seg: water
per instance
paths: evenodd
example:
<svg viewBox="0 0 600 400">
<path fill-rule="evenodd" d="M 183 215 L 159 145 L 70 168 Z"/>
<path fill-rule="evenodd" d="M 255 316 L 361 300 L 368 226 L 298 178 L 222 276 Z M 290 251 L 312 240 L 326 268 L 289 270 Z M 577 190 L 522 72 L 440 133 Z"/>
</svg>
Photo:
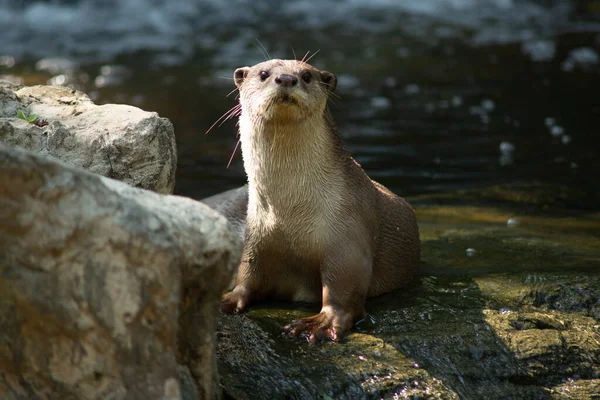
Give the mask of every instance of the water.
<svg viewBox="0 0 600 400">
<path fill-rule="evenodd" d="M 597 14 L 569 1 L 437 0 L 395 2 L 386 1 L 298 2 L 205 2 L 142 0 L 108 2 L 84 1 L 0 2 L 0 22 L 5 36 L 0 44 L 0 74 L 29 83 L 67 84 L 87 91 L 98 103 L 115 102 L 128 103 L 159 112 L 175 124 L 180 154 L 177 193 L 199 198 L 244 182 L 239 155 L 230 169 L 225 169 L 235 143 L 235 123 L 228 123 L 205 137 L 202 133 L 224 112 L 235 104 L 234 96 L 224 97 L 234 88 L 230 77 L 235 67 L 261 61 L 263 44 L 272 57 L 291 57 L 320 49 L 313 62 L 338 74 L 340 99 L 332 105 L 333 113 L 353 155 L 371 175 L 404 196 L 511 182 L 538 182 L 565 185 L 586 193 L 576 199 L 579 206 L 593 209 L 598 199 L 598 163 L 594 144 L 600 120 L 600 106 L 595 100 L 600 86 L 598 57 L 600 24 L 594 20 Z"/>
</svg>

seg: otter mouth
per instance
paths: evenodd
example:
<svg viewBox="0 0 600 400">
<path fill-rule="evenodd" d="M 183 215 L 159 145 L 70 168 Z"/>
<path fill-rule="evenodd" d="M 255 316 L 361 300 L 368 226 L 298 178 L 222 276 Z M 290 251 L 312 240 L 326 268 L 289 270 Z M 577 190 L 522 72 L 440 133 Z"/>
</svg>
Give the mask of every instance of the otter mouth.
<svg viewBox="0 0 600 400">
<path fill-rule="evenodd" d="M 274 99 L 274 103 L 279 104 L 289 104 L 298 105 L 298 102 L 292 97 L 287 94 L 283 93 L 282 94 L 278 94 Z"/>
</svg>

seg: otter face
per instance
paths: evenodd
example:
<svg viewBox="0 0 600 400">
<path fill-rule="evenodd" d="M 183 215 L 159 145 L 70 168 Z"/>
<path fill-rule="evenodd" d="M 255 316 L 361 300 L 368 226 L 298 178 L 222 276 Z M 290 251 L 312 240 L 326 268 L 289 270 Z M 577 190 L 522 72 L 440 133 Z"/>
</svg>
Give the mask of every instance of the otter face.
<svg viewBox="0 0 600 400">
<path fill-rule="evenodd" d="M 316 113 L 323 113 L 329 93 L 334 91 L 337 82 L 336 78 L 331 72 L 321 71 L 304 62 L 292 60 L 271 60 L 251 67 L 244 67 L 236 69 L 234 76 L 235 83 L 239 90 L 243 113 L 248 113 L 252 116 L 261 118 L 267 121 L 287 122 L 296 121 L 307 118 Z"/>
</svg>

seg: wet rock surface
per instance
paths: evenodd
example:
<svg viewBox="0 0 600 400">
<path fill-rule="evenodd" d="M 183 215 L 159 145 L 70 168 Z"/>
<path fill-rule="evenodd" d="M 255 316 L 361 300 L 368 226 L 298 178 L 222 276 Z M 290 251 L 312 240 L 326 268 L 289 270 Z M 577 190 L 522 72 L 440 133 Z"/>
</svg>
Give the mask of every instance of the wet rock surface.
<svg viewBox="0 0 600 400">
<path fill-rule="evenodd" d="M 157 113 L 148 112 L 128 105 L 107 104 L 99 106 L 94 104 L 86 94 L 65 87 L 51 86 L 38 86 L 26 87 L 0 82 L 0 142 L 10 146 L 18 146 L 38 153 L 52 156 L 68 164 L 112 178 L 124 181 L 134 186 L 162 193 L 173 193 L 177 158 L 173 126 L 169 120 L 159 117 Z M 26 116 L 34 115 L 38 118 L 32 124 L 16 117 L 19 110 Z"/>
<path fill-rule="evenodd" d="M 241 243 L 224 218 L 197 201 L 180 197 L 161 195 L 80 170 L 30 152 L 0 144 L 0 398 L 8 400 L 35 399 L 191 399 L 219 397 L 219 390 L 216 378 L 214 344 L 218 300 L 239 260 Z"/>
<path fill-rule="evenodd" d="M 600 395 L 600 322 L 597 317 L 600 300 L 600 239 L 588 233 L 600 230 L 600 218 L 594 213 L 571 215 L 558 212 L 559 204 L 548 214 L 525 212 L 502 200 L 511 196 L 511 203 L 519 197 L 519 191 L 508 197 L 511 188 L 491 188 L 478 194 L 490 198 L 495 191 L 497 207 L 472 205 L 472 196 L 461 194 L 424 197 L 415 199 L 423 244 L 422 274 L 410 288 L 368 300 L 366 309 L 373 321 L 359 324 L 342 344 L 324 343 L 313 345 L 284 336 L 281 328 L 291 320 L 318 312 L 318 305 L 268 302 L 254 306 L 247 315 L 221 316 L 218 333 L 218 358 L 225 394 L 237 399 L 286 397 L 293 398 L 336 398 L 543 399 L 589 399 Z M 530 195 L 528 201 L 536 205 L 547 200 Z M 469 205 L 460 204 L 463 197 L 468 199 Z M 506 224 L 511 217 L 519 223 Z"/>
</svg>

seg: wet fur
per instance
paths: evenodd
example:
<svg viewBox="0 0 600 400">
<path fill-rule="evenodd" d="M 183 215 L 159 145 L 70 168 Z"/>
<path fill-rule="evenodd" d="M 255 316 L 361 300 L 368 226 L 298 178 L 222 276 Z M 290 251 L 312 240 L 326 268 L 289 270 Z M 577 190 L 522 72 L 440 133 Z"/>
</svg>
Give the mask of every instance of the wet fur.
<svg viewBox="0 0 600 400">
<path fill-rule="evenodd" d="M 312 341 L 329 337 L 336 340 L 365 314 L 364 303 L 366 296 L 375 296 L 406 285 L 419 261 L 420 247 L 418 229 L 413 210 L 404 200 L 370 179 L 347 152 L 326 107 L 328 94 L 335 85 L 333 75 L 298 61 L 273 60 L 253 67 L 237 70 L 234 77 L 240 91 L 242 110 L 239 122 L 244 163 L 248 180 L 244 254 L 239 268 L 236 287 L 224 297 L 222 308 L 225 312 L 242 311 L 254 300 L 272 298 L 323 303 L 322 312 L 316 316 L 296 321 L 287 327 L 291 335 L 305 335 Z M 271 77 L 284 73 L 300 77 L 307 69 L 317 79 L 312 86 L 300 80 L 297 89 L 282 89 L 268 81 L 262 82 L 257 74 L 267 69 Z M 238 189 L 236 201 L 230 201 L 238 210 L 229 216 L 243 214 L 244 189 Z M 293 96 L 293 101 L 284 106 L 276 102 L 281 91 Z"/>
</svg>

